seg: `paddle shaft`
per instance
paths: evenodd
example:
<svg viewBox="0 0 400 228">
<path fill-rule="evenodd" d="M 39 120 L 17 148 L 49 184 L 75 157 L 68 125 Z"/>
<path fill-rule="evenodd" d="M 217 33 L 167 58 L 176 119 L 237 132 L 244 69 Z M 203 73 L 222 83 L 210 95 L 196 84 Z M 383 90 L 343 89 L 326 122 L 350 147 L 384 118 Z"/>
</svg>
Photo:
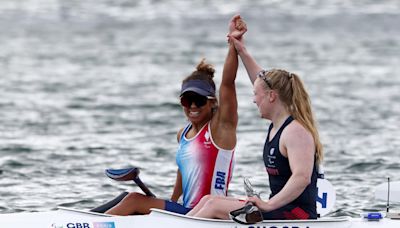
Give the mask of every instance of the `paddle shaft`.
<svg viewBox="0 0 400 228">
<path fill-rule="evenodd" d="M 390 203 L 390 177 L 388 177 L 388 185 L 387 200 L 387 213 L 389 213 L 389 209 L 390 205 L 389 207 Z"/>
<path fill-rule="evenodd" d="M 156 197 L 147 187 L 141 180 L 138 176 L 134 179 L 133 180 L 141 189 L 146 195 L 152 197 Z"/>
</svg>

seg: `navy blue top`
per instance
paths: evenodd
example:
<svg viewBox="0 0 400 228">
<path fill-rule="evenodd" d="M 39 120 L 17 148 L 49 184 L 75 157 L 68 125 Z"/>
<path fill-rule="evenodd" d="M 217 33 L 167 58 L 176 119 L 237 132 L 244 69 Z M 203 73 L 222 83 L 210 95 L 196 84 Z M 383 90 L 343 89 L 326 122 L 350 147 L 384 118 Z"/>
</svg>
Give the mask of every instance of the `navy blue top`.
<svg viewBox="0 0 400 228">
<path fill-rule="evenodd" d="M 284 123 L 280 128 L 271 141 L 269 141 L 270 133 L 273 127 L 272 122 L 269 128 L 267 137 L 264 148 L 263 155 L 263 159 L 268 173 L 271 192 L 270 198 L 277 194 L 285 185 L 292 174 L 289 163 L 288 158 L 283 156 L 279 148 L 279 143 L 282 132 L 286 126 L 290 124 L 294 120 L 292 116 L 289 116 Z M 294 206 L 297 206 L 310 213 L 316 215 L 316 205 L 317 189 L 316 185 L 317 181 L 317 171 L 316 164 L 314 158 L 314 167 L 312 172 L 311 183 L 307 186 L 302 194 L 296 199 L 290 203 Z"/>
</svg>

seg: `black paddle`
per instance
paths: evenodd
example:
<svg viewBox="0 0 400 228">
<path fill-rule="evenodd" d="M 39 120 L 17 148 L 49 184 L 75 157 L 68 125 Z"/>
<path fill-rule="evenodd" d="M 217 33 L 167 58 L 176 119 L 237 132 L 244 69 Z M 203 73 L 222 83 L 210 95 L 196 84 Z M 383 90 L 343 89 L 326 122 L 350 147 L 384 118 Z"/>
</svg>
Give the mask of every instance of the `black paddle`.
<svg viewBox="0 0 400 228">
<path fill-rule="evenodd" d="M 106 169 L 105 174 L 110 178 L 119 181 L 129 181 L 133 180 L 141 189 L 146 195 L 152 197 L 156 197 L 141 180 L 139 177 L 139 172 L 140 174 L 139 168 L 133 167 L 129 167 L 131 168 L 119 169 Z"/>
<path fill-rule="evenodd" d="M 105 174 L 110 178 L 119 181 L 129 181 L 133 180 L 141 189 L 146 195 L 152 197 L 156 197 L 141 180 L 139 177 L 139 172 L 140 174 L 139 168 L 133 167 L 129 167 L 131 168 L 119 169 L 109 169 L 105 170 Z M 108 202 L 104 204 L 90 210 L 90 211 L 94 212 L 103 213 L 105 212 L 116 205 L 127 195 L 128 195 L 128 192 L 123 192 L 115 198 Z"/>
</svg>

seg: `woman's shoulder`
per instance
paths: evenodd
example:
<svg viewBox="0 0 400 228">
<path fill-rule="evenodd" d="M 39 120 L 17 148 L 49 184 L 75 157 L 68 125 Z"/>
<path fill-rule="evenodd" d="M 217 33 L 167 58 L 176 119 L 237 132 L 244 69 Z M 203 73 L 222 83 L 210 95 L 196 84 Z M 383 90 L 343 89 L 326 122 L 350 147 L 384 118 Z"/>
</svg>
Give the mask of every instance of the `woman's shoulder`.
<svg viewBox="0 0 400 228">
<path fill-rule="evenodd" d="M 312 140 L 312 136 L 311 132 L 304 127 L 299 121 L 295 120 L 294 120 L 283 130 L 282 135 L 286 138 L 292 140 L 299 139 L 303 140 L 310 139 Z"/>
<path fill-rule="evenodd" d="M 299 154 L 304 157 L 305 153 L 305 152 L 309 152 L 310 155 L 314 154 L 315 149 L 315 144 L 311 133 L 301 124 L 297 121 L 293 121 L 283 130 L 281 138 L 281 142 L 284 149 L 285 147 L 286 154 Z"/>
<path fill-rule="evenodd" d="M 183 132 L 186 127 L 183 127 L 179 129 L 177 133 L 177 141 L 179 144 L 181 136 Z"/>
</svg>

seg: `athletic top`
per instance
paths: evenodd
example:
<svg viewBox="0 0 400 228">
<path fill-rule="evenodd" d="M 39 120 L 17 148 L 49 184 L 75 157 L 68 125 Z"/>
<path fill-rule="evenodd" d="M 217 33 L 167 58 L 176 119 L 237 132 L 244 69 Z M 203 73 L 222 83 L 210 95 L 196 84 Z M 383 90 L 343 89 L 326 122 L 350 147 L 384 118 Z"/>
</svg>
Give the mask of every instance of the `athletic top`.
<svg viewBox="0 0 400 228">
<path fill-rule="evenodd" d="M 286 126 L 290 124 L 294 120 L 292 116 L 289 116 L 285 121 L 271 141 L 269 141 L 270 133 L 273 127 L 272 123 L 269 128 L 267 137 L 264 148 L 263 155 L 264 163 L 266 167 L 266 170 L 268 173 L 271 192 L 270 198 L 277 194 L 285 185 L 292 174 L 289 163 L 288 158 L 284 157 L 281 153 L 279 149 L 279 143 L 282 132 Z M 316 214 L 316 205 L 317 189 L 316 185 L 317 181 L 317 170 L 315 161 L 314 157 L 314 167 L 312 172 L 311 183 L 307 186 L 302 194 L 290 204 L 297 206 L 312 214 Z"/>
<path fill-rule="evenodd" d="M 183 205 L 188 208 L 193 208 L 200 200 L 204 196 L 209 194 L 214 195 L 221 195 L 226 196 L 234 165 L 234 150 L 225 150 L 217 146 L 212 139 L 209 122 L 199 131 L 197 135 L 190 139 L 185 136 L 192 126 L 191 123 L 187 125 L 181 134 L 179 146 L 176 155 L 176 161 L 182 177 Z"/>
</svg>

